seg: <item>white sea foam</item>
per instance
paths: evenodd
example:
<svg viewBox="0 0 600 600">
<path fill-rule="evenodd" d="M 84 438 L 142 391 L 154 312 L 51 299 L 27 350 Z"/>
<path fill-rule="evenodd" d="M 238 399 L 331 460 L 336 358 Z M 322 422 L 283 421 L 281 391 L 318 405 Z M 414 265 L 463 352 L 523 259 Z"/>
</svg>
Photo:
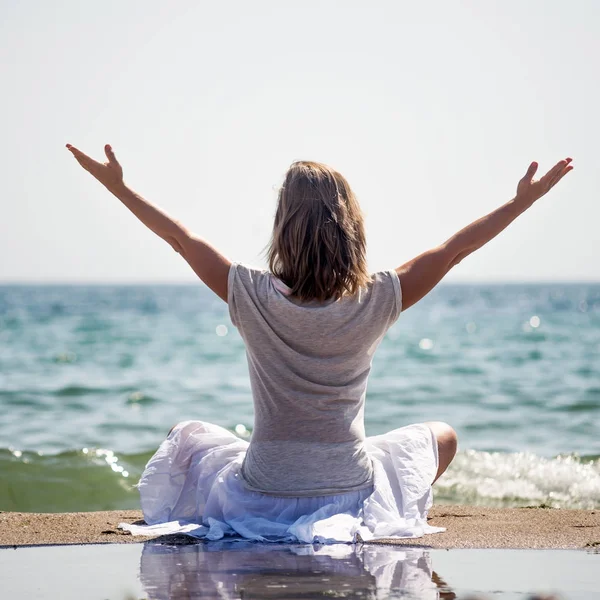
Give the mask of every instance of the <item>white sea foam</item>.
<svg viewBox="0 0 600 600">
<path fill-rule="evenodd" d="M 574 455 L 545 458 L 529 453 L 494 453 L 469 450 L 458 454 L 451 466 L 435 487 L 437 502 L 453 502 L 467 504 L 483 504 L 495 506 L 513 506 L 546 505 L 558 508 L 576 508 L 589 509 L 600 508 L 600 459 L 584 460 Z"/>
</svg>

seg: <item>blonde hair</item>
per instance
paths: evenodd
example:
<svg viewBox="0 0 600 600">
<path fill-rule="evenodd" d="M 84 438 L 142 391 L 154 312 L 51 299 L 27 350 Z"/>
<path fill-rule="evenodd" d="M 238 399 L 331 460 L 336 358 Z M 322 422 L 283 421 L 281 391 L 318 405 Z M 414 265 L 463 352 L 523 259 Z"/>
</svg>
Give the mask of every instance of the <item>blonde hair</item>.
<svg viewBox="0 0 600 600">
<path fill-rule="evenodd" d="M 272 236 L 267 254 L 269 267 L 272 273 L 291 288 L 291 294 L 303 301 L 337 299 L 343 296 L 356 294 L 370 282 L 366 264 L 366 242 L 363 217 L 358 201 L 345 178 L 338 172 L 324 164 L 306 161 L 295 161 L 288 170 L 283 185 L 279 192 Z"/>
</svg>

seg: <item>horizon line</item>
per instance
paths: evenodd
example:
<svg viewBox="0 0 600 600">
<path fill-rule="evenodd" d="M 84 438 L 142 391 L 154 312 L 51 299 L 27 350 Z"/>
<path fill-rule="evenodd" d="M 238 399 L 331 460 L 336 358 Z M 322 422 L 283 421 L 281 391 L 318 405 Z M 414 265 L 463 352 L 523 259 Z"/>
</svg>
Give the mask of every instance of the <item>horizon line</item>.
<svg viewBox="0 0 600 600">
<path fill-rule="evenodd" d="M 0 280 L 0 287 L 11 286 L 68 286 L 72 287 L 79 286 L 186 286 L 200 285 L 208 287 L 201 279 L 194 280 L 141 280 L 137 281 L 117 280 L 26 280 L 9 279 Z M 442 281 L 437 285 L 559 285 L 576 285 L 589 284 L 596 285 L 600 284 L 600 278 L 596 279 L 549 279 L 529 280 L 525 279 L 471 280 L 465 279 Z"/>
</svg>

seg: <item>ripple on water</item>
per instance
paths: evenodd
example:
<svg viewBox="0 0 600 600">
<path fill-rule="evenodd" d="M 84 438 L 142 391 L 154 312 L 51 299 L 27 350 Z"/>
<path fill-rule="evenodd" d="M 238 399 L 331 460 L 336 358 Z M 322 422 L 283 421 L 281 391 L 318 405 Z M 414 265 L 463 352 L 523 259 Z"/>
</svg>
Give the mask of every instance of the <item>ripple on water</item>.
<svg viewBox="0 0 600 600">
<path fill-rule="evenodd" d="M 162 402 L 159 398 L 148 395 L 140 391 L 135 391 L 128 396 L 125 402 L 128 405 L 132 405 L 143 406 L 155 404 Z"/>
<path fill-rule="evenodd" d="M 528 353 L 527 358 L 530 361 L 538 361 L 543 359 L 543 353 L 539 350 L 533 350 Z"/>
<path fill-rule="evenodd" d="M 497 394 L 490 394 L 492 395 L 483 396 L 481 399 L 481 403 L 487 407 L 493 410 L 504 410 L 513 405 L 514 405 L 514 398 L 505 395 Z"/>
<path fill-rule="evenodd" d="M 134 422 L 111 421 L 100 424 L 97 428 L 103 431 L 112 431 L 139 432 L 163 433 L 165 426 L 161 424 L 154 424 Z"/>
<path fill-rule="evenodd" d="M 0 390 L 0 406 L 15 406 L 25 408 L 29 407 L 36 408 L 45 408 L 45 403 L 41 396 L 21 391 L 14 391 Z"/>
<path fill-rule="evenodd" d="M 456 365 L 450 369 L 450 373 L 458 375 L 481 375 L 485 374 L 485 370 L 475 365 Z"/>
<path fill-rule="evenodd" d="M 135 357 L 131 354 L 126 354 L 121 356 L 118 360 L 118 366 L 123 369 L 125 369 L 129 368 L 133 366 L 135 362 Z"/>
<path fill-rule="evenodd" d="M 486 421 L 474 423 L 468 423 L 461 428 L 465 431 L 480 431 L 486 429 L 494 431 L 510 430 L 514 429 L 514 423 L 509 421 L 497 420 L 491 421 Z"/>
<path fill-rule="evenodd" d="M 600 377 L 600 372 L 592 367 L 587 365 L 574 369 L 573 373 L 585 378 Z"/>
<path fill-rule="evenodd" d="M 89 333 L 104 332 L 108 331 L 112 327 L 112 323 L 108 320 L 92 316 L 84 317 L 80 322 L 73 330 L 77 333 Z"/>
<path fill-rule="evenodd" d="M 581 399 L 562 404 L 553 408 L 555 410 L 561 412 L 575 413 L 586 412 L 592 412 L 600 410 L 600 398 L 592 398 L 586 399 L 585 397 Z"/>
<path fill-rule="evenodd" d="M 63 410 L 66 409 L 72 411 L 79 412 L 83 412 L 90 411 L 91 407 L 87 404 L 83 402 L 76 400 L 71 400 L 60 405 Z"/>
<path fill-rule="evenodd" d="M 114 388 L 108 387 L 95 387 L 76 384 L 70 384 L 46 393 L 58 397 L 76 397 L 96 394 L 94 395 L 103 394 L 112 394 L 135 391 L 135 388 L 128 386 Z"/>
<path fill-rule="evenodd" d="M 58 354 L 53 357 L 53 362 L 60 364 L 66 364 L 75 363 L 77 360 L 77 354 L 73 352 L 64 352 Z"/>
</svg>

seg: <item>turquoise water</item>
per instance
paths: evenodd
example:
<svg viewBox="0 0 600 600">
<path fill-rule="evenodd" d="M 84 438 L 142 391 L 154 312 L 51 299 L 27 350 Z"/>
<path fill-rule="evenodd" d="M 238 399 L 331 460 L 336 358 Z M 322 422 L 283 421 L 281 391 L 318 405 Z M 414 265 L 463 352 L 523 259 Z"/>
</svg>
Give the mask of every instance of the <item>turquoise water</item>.
<svg viewBox="0 0 600 600">
<path fill-rule="evenodd" d="M 201 285 L 180 286 L 0 286 L 0 510 L 65 511 L 137 507 L 137 495 L 133 487 L 145 463 L 174 423 L 187 419 L 209 420 L 249 437 L 252 429 L 252 405 L 243 343 L 228 319 L 227 306 Z M 366 417 L 368 436 L 417 421 L 444 420 L 452 424 L 459 434 L 461 451 L 450 471 L 438 482 L 437 500 L 511 506 L 539 504 L 568 507 L 600 507 L 600 284 L 554 284 L 548 285 L 441 285 L 420 303 L 406 312 L 388 333 L 376 354 L 368 388 Z"/>
</svg>

